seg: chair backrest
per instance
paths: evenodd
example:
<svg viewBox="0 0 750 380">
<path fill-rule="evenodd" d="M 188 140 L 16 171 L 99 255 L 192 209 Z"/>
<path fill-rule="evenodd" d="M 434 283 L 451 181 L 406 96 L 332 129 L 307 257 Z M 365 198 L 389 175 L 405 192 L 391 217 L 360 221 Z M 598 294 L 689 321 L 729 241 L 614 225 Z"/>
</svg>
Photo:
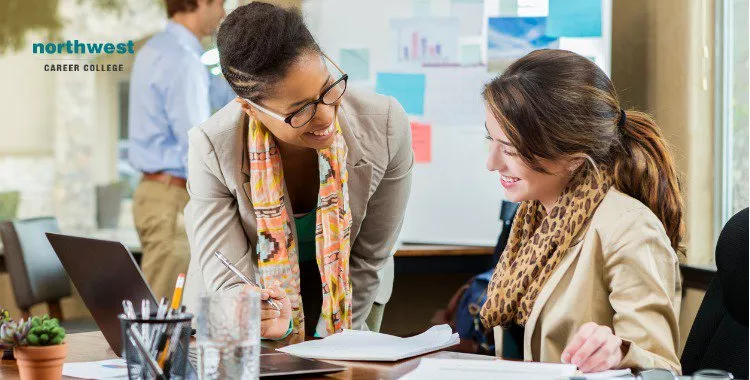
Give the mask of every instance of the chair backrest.
<svg viewBox="0 0 750 380">
<path fill-rule="evenodd" d="M 12 191 L 8 192 L 0 192 L 0 221 L 5 220 L 12 219 L 16 218 L 17 211 L 20 201 L 20 193 L 16 191 Z"/>
<path fill-rule="evenodd" d="M 513 221 L 520 203 L 516 203 L 504 200 L 503 199 L 500 210 L 499 218 L 502 223 L 502 229 L 495 247 L 493 258 L 493 268 L 497 263 L 508 241 Z"/>
<path fill-rule="evenodd" d="M 124 187 L 124 182 L 115 182 L 107 185 L 99 186 L 96 187 L 96 213 L 97 223 L 99 228 L 117 228 L 120 215 L 120 210 Z"/>
<path fill-rule="evenodd" d="M 731 218 L 724 227 L 717 242 L 716 253 L 717 271 L 707 290 L 689 334 L 681 360 L 684 374 L 689 375 L 697 370 L 708 368 L 720 369 L 732 372 L 736 378 L 748 378 L 748 258 L 749 254 L 748 235 L 748 209 L 746 208 Z"/>
<path fill-rule="evenodd" d="M 3 240 L 5 265 L 10 276 L 17 305 L 21 309 L 27 309 L 39 303 L 54 301 L 71 295 L 71 285 L 66 273 L 45 235 L 46 232 L 60 232 L 55 217 L 41 217 L 31 219 L 0 222 L 0 236 Z"/>
</svg>

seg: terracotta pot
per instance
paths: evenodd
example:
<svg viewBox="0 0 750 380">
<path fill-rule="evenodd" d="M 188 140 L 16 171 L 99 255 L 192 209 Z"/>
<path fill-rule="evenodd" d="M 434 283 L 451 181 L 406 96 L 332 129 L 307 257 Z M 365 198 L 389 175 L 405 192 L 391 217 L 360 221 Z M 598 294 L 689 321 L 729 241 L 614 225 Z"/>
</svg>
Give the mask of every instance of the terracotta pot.
<svg viewBox="0 0 750 380">
<path fill-rule="evenodd" d="M 26 380 L 44 379 L 45 380 L 54 380 L 62 378 L 62 369 L 64 361 L 66 357 L 68 348 L 66 343 L 58 345 L 46 346 L 23 346 L 14 348 L 14 355 L 16 359 L 21 379 Z"/>
</svg>

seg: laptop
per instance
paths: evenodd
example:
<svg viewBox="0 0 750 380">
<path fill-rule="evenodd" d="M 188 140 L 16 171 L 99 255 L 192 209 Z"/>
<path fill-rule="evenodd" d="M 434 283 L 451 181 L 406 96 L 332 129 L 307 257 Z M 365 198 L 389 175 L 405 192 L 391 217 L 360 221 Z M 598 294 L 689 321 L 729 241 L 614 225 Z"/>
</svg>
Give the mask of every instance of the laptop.
<svg viewBox="0 0 750 380">
<path fill-rule="evenodd" d="M 122 356 L 122 335 L 118 315 L 122 313 L 122 300 L 133 300 L 135 305 L 140 305 L 139 300 L 147 299 L 155 305 L 156 301 L 137 264 L 132 255 L 122 243 L 118 242 L 70 236 L 52 233 L 45 233 L 48 239 L 66 271 L 111 348 L 118 356 Z M 342 371 L 347 368 L 320 361 L 297 357 L 262 347 L 260 359 L 260 377 L 266 377 L 330 373 Z M 189 358 L 191 365 L 190 371 L 194 374 L 197 367 L 197 357 L 194 346 L 190 346 Z"/>
</svg>

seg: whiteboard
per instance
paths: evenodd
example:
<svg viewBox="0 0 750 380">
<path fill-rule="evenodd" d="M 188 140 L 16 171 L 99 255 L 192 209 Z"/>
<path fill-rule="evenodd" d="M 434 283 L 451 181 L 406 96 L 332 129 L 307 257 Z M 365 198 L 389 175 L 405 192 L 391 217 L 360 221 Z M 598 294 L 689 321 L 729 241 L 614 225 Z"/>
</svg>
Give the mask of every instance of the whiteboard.
<svg viewBox="0 0 750 380">
<path fill-rule="evenodd" d="M 498 73 L 486 73 L 486 66 L 464 67 L 423 67 L 419 65 L 408 66 L 398 62 L 394 49 L 398 37 L 391 24 L 391 20 L 418 17 L 445 18 L 454 16 L 451 0 L 313 0 L 302 2 L 302 10 L 306 23 L 323 50 L 334 60 L 339 60 L 341 49 L 369 49 L 369 79 L 350 81 L 350 86 L 374 91 L 377 72 L 424 73 L 426 77 L 424 116 L 410 116 L 410 120 L 431 124 L 431 161 L 427 163 L 416 163 L 413 170 L 412 189 L 400 238 L 401 242 L 448 244 L 495 245 L 500 230 L 499 211 L 504 194 L 498 174 L 487 170 L 486 163 L 489 147 L 484 126 L 484 110 L 480 93 L 484 82 L 492 79 Z M 559 48 L 570 50 L 589 57 L 596 57 L 596 62 L 606 73 L 610 74 L 611 28 L 611 0 L 602 0 L 602 38 L 559 38 Z M 512 0 L 484 0 L 482 35 L 458 36 L 458 44 L 479 44 L 482 61 L 486 63 L 487 17 L 499 17 L 501 4 Z M 517 0 L 519 16 L 546 16 L 548 0 Z M 463 111 L 460 120 L 453 120 L 447 116 L 443 104 Z"/>
</svg>

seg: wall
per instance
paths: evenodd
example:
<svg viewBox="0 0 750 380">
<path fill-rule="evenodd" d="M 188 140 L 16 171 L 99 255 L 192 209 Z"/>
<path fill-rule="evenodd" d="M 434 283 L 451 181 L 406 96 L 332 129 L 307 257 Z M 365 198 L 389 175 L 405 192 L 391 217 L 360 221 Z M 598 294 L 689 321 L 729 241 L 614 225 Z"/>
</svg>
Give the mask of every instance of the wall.
<svg viewBox="0 0 750 380">
<path fill-rule="evenodd" d="M 28 51 L 24 50 L 20 52 L 10 53 L 0 56 L 0 73 L 2 73 L 2 86 L 0 86 L 0 103 L 2 110 L 0 117 L 0 158 L 9 155 L 38 156 L 47 156 L 52 154 L 53 144 L 50 134 L 54 124 L 54 113 L 55 101 L 54 97 L 55 87 L 54 73 L 43 72 L 43 64 L 52 61 L 42 61 L 32 56 Z M 29 41 L 34 39 L 30 36 Z"/>
<path fill-rule="evenodd" d="M 612 79 L 619 92 L 624 107 L 641 109 L 653 115 L 673 149 L 683 188 L 686 210 L 688 260 L 689 264 L 710 265 L 713 261 L 714 242 L 713 219 L 714 179 L 712 68 L 713 34 L 713 0 L 686 1 L 682 0 L 615 0 L 613 4 L 613 30 L 612 53 Z"/>
</svg>

